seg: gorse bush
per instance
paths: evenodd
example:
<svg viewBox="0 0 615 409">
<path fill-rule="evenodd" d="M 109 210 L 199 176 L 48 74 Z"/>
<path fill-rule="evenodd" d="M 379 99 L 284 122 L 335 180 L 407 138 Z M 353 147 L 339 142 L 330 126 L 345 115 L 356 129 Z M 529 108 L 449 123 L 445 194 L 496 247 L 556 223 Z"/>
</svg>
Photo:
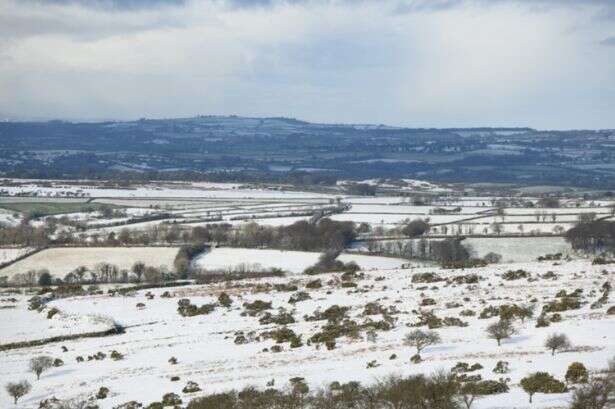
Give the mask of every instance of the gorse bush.
<svg viewBox="0 0 615 409">
<path fill-rule="evenodd" d="M 444 374 L 437 374 L 430 376 L 418 375 L 406 377 L 390 376 L 371 386 L 364 386 L 358 382 L 339 383 L 334 382 L 324 389 L 311 390 L 301 378 L 291 380 L 287 388 L 280 390 L 271 388 L 261 391 L 251 387 L 238 391 L 212 394 L 194 399 L 188 404 L 187 409 L 308 409 L 385 408 L 460 409 L 460 384 L 454 380 L 452 376 Z"/>
</svg>

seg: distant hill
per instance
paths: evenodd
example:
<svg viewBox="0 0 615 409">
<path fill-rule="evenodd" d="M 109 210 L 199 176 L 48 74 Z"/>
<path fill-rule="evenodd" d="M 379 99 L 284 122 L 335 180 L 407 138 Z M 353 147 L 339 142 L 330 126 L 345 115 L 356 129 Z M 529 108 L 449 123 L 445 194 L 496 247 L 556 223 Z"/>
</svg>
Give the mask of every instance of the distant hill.
<svg viewBox="0 0 615 409">
<path fill-rule="evenodd" d="M 615 131 L 540 131 L 529 128 L 479 128 L 417 129 L 365 124 L 317 124 L 290 118 L 253 118 L 233 116 L 199 116 L 194 118 L 149 119 L 121 122 L 0 122 L 0 175 L 13 177 L 130 178 L 291 181 L 295 183 L 333 183 L 338 179 L 394 178 L 401 177 L 451 182 L 504 182 L 528 185 L 549 184 L 612 188 L 615 180 Z"/>
</svg>

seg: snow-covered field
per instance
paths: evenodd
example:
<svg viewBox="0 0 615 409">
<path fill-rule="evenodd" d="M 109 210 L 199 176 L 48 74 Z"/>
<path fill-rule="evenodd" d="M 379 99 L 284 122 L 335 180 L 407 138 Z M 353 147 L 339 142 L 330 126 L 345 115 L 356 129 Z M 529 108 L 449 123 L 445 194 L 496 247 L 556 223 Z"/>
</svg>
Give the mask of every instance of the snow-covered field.
<svg viewBox="0 0 615 409">
<path fill-rule="evenodd" d="M 541 255 L 561 253 L 565 256 L 572 253 L 571 245 L 560 237 L 542 237 L 530 238 L 524 237 L 522 238 L 468 238 L 463 243 L 470 246 L 475 252 L 477 257 L 483 257 L 488 253 L 492 252 L 502 255 L 502 262 L 527 262 L 534 261 Z"/>
<path fill-rule="evenodd" d="M 47 313 L 34 313 L 28 309 L 27 297 L 19 296 L 16 303 L 8 302 L 0 302 L 0 344 L 41 339 L 56 336 L 78 334 L 95 331 L 103 331 L 111 328 L 113 324 L 109 317 L 95 313 L 83 313 L 79 311 L 70 313 L 64 312 L 59 313 L 47 320 Z M 0 296 L 1 300 L 15 297 L 11 296 Z M 96 304 L 96 300 L 91 300 L 92 304 Z M 15 308 L 5 308 L 11 306 Z"/>
<path fill-rule="evenodd" d="M 265 270 L 275 268 L 298 274 L 318 262 L 321 253 L 313 252 L 289 251 L 261 249 L 226 248 L 216 248 L 197 257 L 194 261 L 195 267 L 211 270 L 233 270 L 242 266 L 247 266 L 257 270 Z M 346 263 L 352 261 L 356 262 L 364 270 L 399 268 L 408 261 L 402 259 L 351 254 L 342 254 L 337 258 Z"/>
<path fill-rule="evenodd" d="M 235 184 L 201 184 L 177 186 L 167 185 L 146 185 L 128 189 L 102 188 L 90 185 L 45 187 L 34 184 L 19 186 L 0 186 L 9 195 L 36 195 L 42 197 L 66 197 L 70 195 L 79 195 L 94 198 L 218 198 L 248 199 L 250 198 L 265 199 L 295 198 L 300 199 L 326 197 L 316 193 L 262 189 L 255 189 L 239 187 Z"/>
<path fill-rule="evenodd" d="M 41 251 L 0 270 L 0 275 L 11 276 L 15 274 L 22 274 L 32 270 L 48 269 L 51 274 L 62 277 L 77 267 L 82 266 L 92 269 L 100 262 L 104 262 L 116 265 L 119 269 L 129 269 L 137 261 L 141 261 L 148 265 L 172 267 L 174 259 L 178 251 L 178 247 L 68 247 L 66 248 L 52 248 Z"/>
<path fill-rule="evenodd" d="M 0 264 L 3 263 L 9 262 L 27 253 L 33 249 L 31 248 L 24 247 L 22 248 L 0 248 Z M 0 269 L 0 276 L 2 275 L 2 271 Z"/>
<path fill-rule="evenodd" d="M 16 309 L 0 309 L 0 320 L 3 339 L 17 339 L 19 333 L 41 338 L 56 333 L 51 327 L 71 331 L 92 329 L 87 320 L 66 321 L 65 317 L 103 315 L 129 327 L 123 335 L 76 340 L 1 352 L 0 383 L 28 378 L 33 385 L 33 391 L 19 402 L 19 409 L 36 409 L 40 400 L 54 395 L 61 398 L 94 393 L 102 386 L 110 388 L 109 398 L 97 402 L 102 409 L 108 409 L 132 399 L 147 403 L 159 400 L 164 393 L 176 392 L 187 402 L 191 397 L 251 385 L 262 388 L 273 378 L 276 387 L 284 387 L 290 378 L 300 375 L 312 387 L 323 386 L 334 380 L 370 383 L 392 373 L 406 375 L 451 369 L 457 362 L 480 363 L 484 368 L 475 372 L 485 379 L 510 378 L 510 392 L 477 400 L 473 408 L 564 408 L 570 398 L 568 393 L 535 396 L 532 405 L 519 386 L 520 379 L 533 371 L 547 371 L 561 380 L 571 362 L 580 361 L 591 371 L 603 368 L 615 352 L 615 315 L 605 315 L 613 300 L 593 310 L 590 306 L 600 295 L 599 289 L 605 281 L 614 282 L 615 265 L 592 266 L 587 260 L 558 263 L 521 263 L 462 270 L 443 270 L 436 268 L 382 270 L 365 273 L 363 279 L 355 279 L 358 288 L 344 288 L 339 274 L 254 280 L 231 283 L 149 290 L 156 296 L 149 300 L 142 290 L 131 296 L 83 296 L 52 301 L 43 312 L 27 311 L 21 295 Z M 514 322 L 518 333 L 497 346 L 496 340 L 486 338 L 485 327 L 498 318 L 480 319 L 475 316 L 461 316 L 460 311 L 470 309 L 478 315 L 486 306 L 515 303 L 525 305 L 535 302 L 537 314 L 562 288 L 570 292 L 577 288 L 583 289 L 581 309 L 562 312 L 562 321 L 537 329 L 535 319 Z M 347 316 L 360 323 L 365 321 L 364 308 L 367 302 L 377 302 L 385 308 L 394 307 L 395 327 L 388 331 L 378 331 L 376 340 L 368 341 L 363 330 L 357 339 L 340 337 L 334 350 L 306 344 L 307 339 L 318 331 L 327 321 L 306 321 L 303 317 L 336 304 L 351 307 Z M 408 325 L 416 323 L 419 304 L 424 298 L 433 298 L 435 305 L 420 308 L 433 311 L 438 317 L 456 317 L 468 323 L 468 327 L 447 327 L 436 329 L 442 339 L 441 343 L 427 348 L 422 352 L 423 362 L 414 365 L 408 360 L 416 351 L 402 343 L 403 336 L 411 330 Z M 303 338 L 303 346 L 293 349 L 282 342 L 282 352 L 265 351 L 276 343 L 272 340 L 255 340 L 250 334 L 258 335 L 277 326 L 259 323 L 259 316 L 242 315 L 244 301 L 271 301 L 273 314 L 283 307 L 294 316 L 296 322 L 287 326 Z M 182 317 L 177 312 L 177 300 L 188 297 L 195 305 L 215 302 L 221 291 L 227 292 L 234 302 L 230 308 L 218 307 L 208 315 Z M 483 278 L 478 284 L 412 283 L 412 275 L 432 271 L 446 279 L 474 273 Z M 44 372 L 39 382 L 27 369 L 29 358 L 45 353 L 64 361 L 64 366 Z M 310 294 L 310 299 L 294 304 L 287 303 L 292 292 L 262 289 L 265 283 L 293 283 Z M 556 332 L 566 333 L 574 346 L 553 356 L 543 345 L 546 337 Z M 534 279 L 504 280 L 500 275 L 511 269 L 525 269 Z M 493 374 L 492 369 L 499 360 L 510 362 L 510 372 L 504 375 Z M 187 381 L 196 381 L 204 391 L 191 394 L 181 392 Z M 77 362 L 77 356 L 87 357 L 100 351 L 107 354 L 107 359 Z M 0 392 L 0 407 L 15 407 L 3 388 Z M 47 310 L 53 306 L 64 314 L 45 323 Z M 239 345 L 233 343 L 238 331 L 243 331 L 250 343 Z M 323 288 L 306 289 L 307 281 L 321 278 Z M 110 360 L 108 355 L 113 349 L 125 355 L 123 360 Z M 12 323 L 17 321 L 34 323 L 32 332 Z M 539 277 L 551 270 L 558 279 Z M 368 369 L 367 362 L 376 361 L 377 367 Z M 168 364 L 171 357 L 177 357 L 177 365 Z M 180 376 L 180 381 L 172 383 L 171 376 Z M 172 298 L 159 297 L 168 290 Z M 145 303 L 145 308 L 136 308 L 136 303 Z M 376 314 L 371 319 L 380 320 L 382 315 Z"/>
</svg>

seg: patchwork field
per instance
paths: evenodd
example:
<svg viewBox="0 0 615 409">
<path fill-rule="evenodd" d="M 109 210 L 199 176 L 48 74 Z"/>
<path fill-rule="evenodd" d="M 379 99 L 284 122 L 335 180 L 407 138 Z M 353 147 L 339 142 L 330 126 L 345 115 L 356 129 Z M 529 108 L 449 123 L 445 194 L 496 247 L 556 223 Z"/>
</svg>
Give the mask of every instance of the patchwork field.
<svg viewBox="0 0 615 409">
<path fill-rule="evenodd" d="M 2 201 L 0 204 L 0 208 L 10 211 L 27 214 L 30 213 L 35 214 L 38 216 L 54 215 L 78 212 L 90 212 L 102 210 L 102 209 L 112 207 L 111 205 L 103 204 L 80 202 L 75 202 L 71 201 L 67 202 L 53 201 L 46 202 L 42 201 L 30 202 L 21 201 L 13 202 L 6 202 Z"/>
</svg>

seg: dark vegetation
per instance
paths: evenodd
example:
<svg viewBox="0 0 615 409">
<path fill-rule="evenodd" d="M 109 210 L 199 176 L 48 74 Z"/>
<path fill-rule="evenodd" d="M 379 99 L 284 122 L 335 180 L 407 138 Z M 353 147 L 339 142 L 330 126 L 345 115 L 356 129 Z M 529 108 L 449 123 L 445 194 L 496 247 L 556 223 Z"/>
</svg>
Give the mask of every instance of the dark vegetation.
<svg viewBox="0 0 615 409">
<path fill-rule="evenodd" d="M 127 181 L 161 180 L 260 181 L 289 183 L 295 185 L 333 185 L 339 179 L 422 177 L 429 174 L 432 179 L 453 182 L 504 182 L 538 184 L 580 185 L 591 187 L 612 187 L 613 174 L 606 169 L 575 168 L 570 158 L 575 158 L 583 165 L 613 163 L 614 154 L 609 131 L 538 131 L 526 128 L 500 129 L 485 128 L 471 129 L 407 129 L 382 126 L 366 127 L 314 124 L 287 118 L 251 118 L 202 116 L 194 118 L 143 120 L 119 123 L 72 123 L 60 121 L 40 122 L 0 122 L 0 156 L 7 160 L 0 165 L 0 173 L 10 177 L 41 178 L 79 178 Z M 494 155 L 489 150 L 496 144 L 514 144 L 519 149 L 511 155 Z M 314 172 L 303 172 L 302 168 L 321 169 Z M 358 193 L 371 193 L 360 186 Z"/>
<path fill-rule="evenodd" d="M 580 223 L 567 231 L 565 237 L 575 250 L 581 250 L 592 253 L 601 252 L 611 252 L 615 251 L 615 222 L 607 221 L 593 221 L 586 223 Z"/>
</svg>

